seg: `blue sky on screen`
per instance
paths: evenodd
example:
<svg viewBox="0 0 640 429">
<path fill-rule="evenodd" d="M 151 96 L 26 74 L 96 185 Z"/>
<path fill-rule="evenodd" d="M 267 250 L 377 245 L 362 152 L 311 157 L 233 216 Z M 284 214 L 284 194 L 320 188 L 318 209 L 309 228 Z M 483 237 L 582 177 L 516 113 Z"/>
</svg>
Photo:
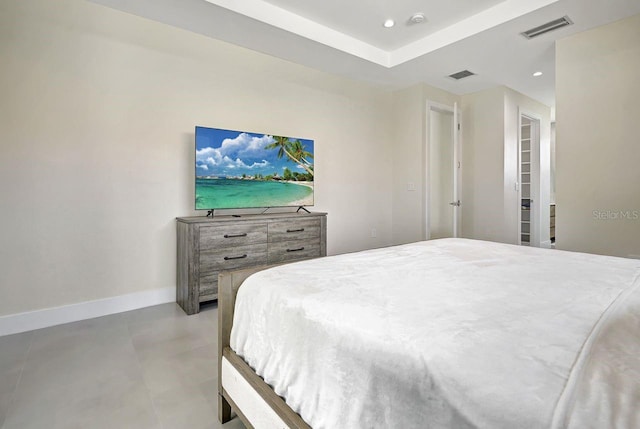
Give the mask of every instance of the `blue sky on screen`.
<svg viewBox="0 0 640 429">
<path fill-rule="evenodd" d="M 196 176 L 240 176 L 244 174 L 251 176 L 258 174 L 267 175 L 277 173 L 281 176 L 285 168 L 289 168 L 293 172 L 306 173 L 303 169 L 284 155 L 280 160 L 277 156 L 279 149 L 264 149 L 267 145 L 274 142 L 273 137 L 269 135 L 212 128 L 196 127 L 195 137 L 196 145 Z M 303 144 L 306 151 L 314 153 L 313 140 L 297 138 L 290 138 L 291 141 L 300 140 Z M 312 163 L 314 159 L 309 159 Z"/>
</svg>

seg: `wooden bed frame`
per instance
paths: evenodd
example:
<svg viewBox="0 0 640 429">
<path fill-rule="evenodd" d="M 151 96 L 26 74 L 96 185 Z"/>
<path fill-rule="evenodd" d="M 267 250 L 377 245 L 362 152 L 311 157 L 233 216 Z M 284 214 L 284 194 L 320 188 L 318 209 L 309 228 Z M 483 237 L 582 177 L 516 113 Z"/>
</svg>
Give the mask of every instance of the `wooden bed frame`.
<svg viewBox="0 0 640 429">
<path fill-rule="evenodd" d="M 239 356 L 230 347 L 230 340 L 236 297 L 239 288 L 246 278 L 252 274 L 274 266 L 255 267 L 242 270 L 224 272 L 219 275 L 218 308 L 218 418 L 221 423 L 227 423 L 231 418 L 231 410 L 235 412 L 248 429 L 265 427 L 269 428 L 276 427 L 284 429 L 311 429 L 309 425 L 278 396 L 268 384 Z"/>
</svg>

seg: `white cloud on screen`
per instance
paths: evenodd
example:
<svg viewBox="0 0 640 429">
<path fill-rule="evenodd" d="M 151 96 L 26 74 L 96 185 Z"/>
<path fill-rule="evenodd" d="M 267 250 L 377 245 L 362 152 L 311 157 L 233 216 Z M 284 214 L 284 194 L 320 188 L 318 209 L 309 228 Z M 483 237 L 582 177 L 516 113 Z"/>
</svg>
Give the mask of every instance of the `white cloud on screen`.
<svg viewBox="0 0 640 429">
<path fill-rule="evenodd" d="M 266 167 L 270 165 L 269 161 L 263 160 L 260 162 L 255 162 L 248 168 L 265 167 Z"/>
<path fill-rule="evenodd" d="M 258 137 L 252 136 L 246 133 L 242 133 L 233 139 L 225 139 L 219 148 L 214 148 L 208 147 L 196 151 L 196 161 L 200 167 L 205 166 L 209 166 L 221 168 L 250 168 L 265 167 L 269 165 L 268 161 L 264 160 L 247 165 L 241 158 L 254 156 L 260 153 L 266 146 L 274 141 L 272 136 L 265 135 Z M 203 168 L 205 171 L 209 168 Z"/>
<path fill-rule="evenodd" d="M 263 160 L 260 162 L 255 162 L 249 165 L 244 162 L 239 158 L 237 158 L 234 160 L 227 156 L 225 156 L 222 161 L 219 165 L 229 169 L 242 168 L 250 169 L 269 166 L 270 164 L 267 160 Z"/>
</svg>

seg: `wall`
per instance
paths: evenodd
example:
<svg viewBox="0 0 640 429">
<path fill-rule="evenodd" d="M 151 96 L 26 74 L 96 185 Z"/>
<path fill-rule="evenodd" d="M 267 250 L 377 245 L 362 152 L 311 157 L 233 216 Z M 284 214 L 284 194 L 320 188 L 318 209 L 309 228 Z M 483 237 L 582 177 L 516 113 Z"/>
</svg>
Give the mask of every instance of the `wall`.
<svg viewBox="0 0 640 429">
<path fill-rule="evenodd" d="M 518 132 L 520 112 L 527 113 L 540 119 L 540 181 L 538 187 L 541 209 L 539 213 L 538 225 L 542 228 L 542 245 L 549 247 L 549 216 L 550 168 L 549 164 L 550 138 L 550 108 L 506 87 L 497 87 L 462 97 L 463 119 L 463 140 L 462 151 L 463 165 L 462 232 L 464 237 L 516 244 L 518 243 L 518 211 L 520 206 L 515 184 L 518 179 Z"/>
<path fill-rule="evenodd" d="M 462 97 L 462 232 L 463 237 L 503 242 L 510 242 L 505 230 L 504 205 L 503 189 L 504 185 L 504 88 L 498 87 Z"/>
<path fill-rule="evenodd" d="M 80 0 L 0 2 L 0 93 L 0 192 L 2 196 L 0 258 L 0 316 L 175 286 L 175 217 L 196 214 L 193 210 L 193 134 L 195 125 L 212 126 L 313 138 L 316 143 L 316 210 L 328 212 L 328 252 L 332 254 L 391 244 L 392 238 L 392 159 L 391 94 L 383 89 L 350 81 Z M 369 235 L 372 228 L 378 230 L 375 239 Z"/>
<path fill-rule="evenodd" d="M 515 190 L 515 182 L 519 181 L 518 174 L 518 164 L 519 114 L 525 114 L 539 120 L 540 128 L 540 136 L 539 147 L 536 153 L 540 173 L 538 182 L 532 184 L 532 196 L 538 201 L 540 210 L 531 213 L 538 218 L 536 224 L 540 231 L 536 233 L 536 239 L 532 238 L 532 242 L 546 248 L 550 248 L 550 194 L 551 190 L 550 173 L 550 154 L 551 150 L 550 141 L 551 135 L 550 108 L 520 93 L 505 87 L 505 116 L 504 120 L 505 132 L 504 163 L 504 225 L 507 242 L 517 243 L 518 237 L 518 212 L 520 205 L 518 201 L 518 194 Z"/>
<path fill-rule="evenodd" d="M 425 188 L 424 177 L 424 168 L 425 110 L 423 91 L 420 85 L 394 92 L 393 99 L 394 130 L 392 143 L 393 149 L 393 174 L 391 175 L 393 186 L 393 243 L 398 244 L 418 241 L 424 238 L 424 192 Z M 408 191 L 408 183 L 414 183 L 415 191 Z"/>
<path fill-rule="evenodd" d="M 450 106 L 457 102 L 461 113 L 462 131 L 461 135 L 462 185 L 461 236 L 471 238 L 510 243 L 518 243 L 517 227 L 518 203 L 514 183 L 517 179 L 518 113 L 520 109 L 541 118 L 541 153 L 546 154 L 541 161 L 542 188 L 549 189 L 549 162 L 550 108 L 506 87 L 498 87 L 460 97 L 426 85 L 417 85 L 393 93 L 393 242 L 397 244 L 421 240 L 425 238 L 425 216 L 427 185 L 427 166 L 425 148 L 429 134 L 426 109 L 428 101 Z M 549 212 L 542 212 L 540 221 L 548 239 Z M 549 196 L 547 191 L 542 204 L 548 206 Z M 409 184 L 414 184 L 415 191 L 409 191 Z"/>
<path fill-rule="evenodd" d="M 427 186 L 425 145 L 427 144 L 427 105 L 429 101 L 453 107 L 454 103 L 460 103 L 460 97 L 442 90 L 427 85 L 422 84 L 393 92 L 393 136 L 392 141 L 393 161 L 393 241 L 396 245 L 425 239 L 425 215 Z M 413 185 L 413 190 L 409 190 L 409 184 Z"/>
<path fill-rule="evenodd" d="M 562 249 L 619 256 L 640 256 L 640 139 L 637 128 L 640 111 L 640 86 L 637 79 L 640 74 L 640 14 L 614 23 L 559 40 L 556 49 L 556 95 L 557 99 L 556 130 L 558 144 L 556 148 L 556 247 Z"/>
</svg>

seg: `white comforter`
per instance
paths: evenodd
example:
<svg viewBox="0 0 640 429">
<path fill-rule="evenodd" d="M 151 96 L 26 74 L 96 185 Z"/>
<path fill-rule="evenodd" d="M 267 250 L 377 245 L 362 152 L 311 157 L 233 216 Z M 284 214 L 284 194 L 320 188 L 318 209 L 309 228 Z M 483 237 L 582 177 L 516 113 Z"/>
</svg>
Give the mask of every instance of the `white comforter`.
<svg viewBox="0 0 640 429">
<path fill-rule="evenodd" d="M 263 271 L 250 277 L 239 290 L 230 346 L 314 428 L 587 428 L 640 428 L 640 261 L 459 239 L 443 239 L 312 260 Z"/>
</svg>

